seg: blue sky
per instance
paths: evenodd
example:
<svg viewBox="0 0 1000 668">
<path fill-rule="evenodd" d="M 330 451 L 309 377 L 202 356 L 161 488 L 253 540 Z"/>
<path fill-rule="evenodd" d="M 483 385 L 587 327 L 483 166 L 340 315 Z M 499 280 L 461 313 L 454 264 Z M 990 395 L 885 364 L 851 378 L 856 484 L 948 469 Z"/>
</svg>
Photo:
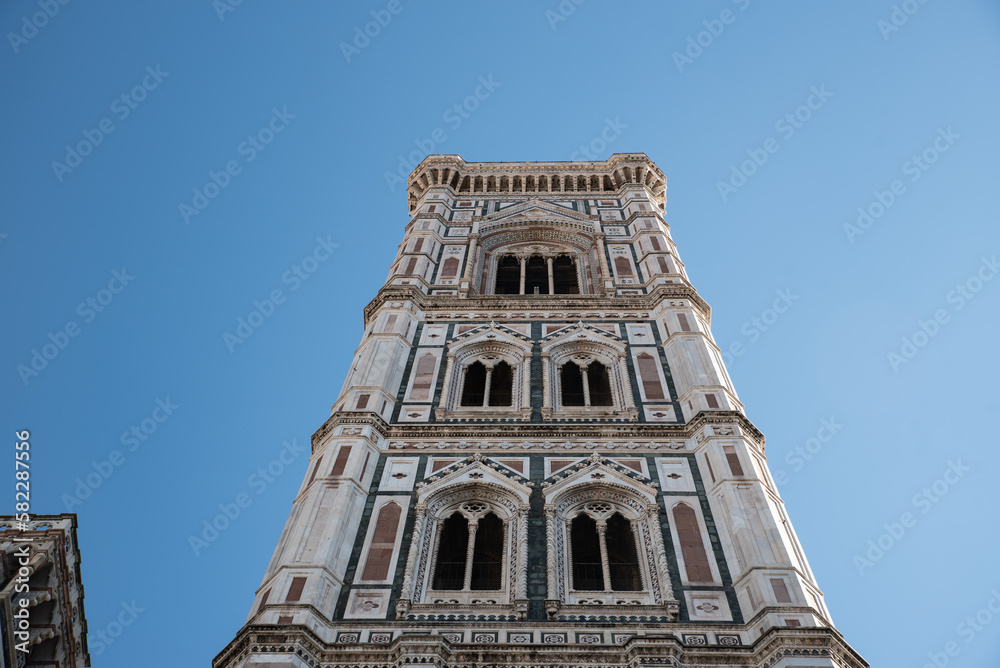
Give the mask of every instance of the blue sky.
<svg viewBox="0 0 1000 668">
<path fill-rule="evenodd" d="M 14 0 L 1 6 L 0 265 L 3 317 L 3 432 L 31 429 L 33 511 L 57 513 L 95 466 L 113 472 L 77 506 L 93 663 L 104 667 L 206 665 L 240 628 L 304 474 L 310 435 L 327 418 L 362 332 L 362 309 L 381 286 L 407 219 L 405 192 L 391 176 L 411 152 L 457 153 L 472 161 L 555 160 L 645 151 L 669 176 L 667 218 L 696 288 L 712 306 L 714 337 L 732 355 L 730 371 L 751 420 L 766 434 L 770 467 L 784 476 L 780 489 L 839 629 L 873 665 L 922 665 L 954 643 L 949 666 L 992 666 L 1000 657 L 1000 620 L 982 612 L 1000 589 L 991 470 L 998 468 L 996 329 L 1000 302 L 997 158 L 1000 153 L 1000 6 L 983 0 L 665 3 L 534 2 L 448 3 L 409 0 L 354 3 L 105 2 L 56 4 L 40 19 L 47 1 Z M 252 499 L 228 529 L 195 555 L 187 538 L 241 493 Z M 245 342 L 227 345 L 224 335 L 276 289 L 284 299 Z M 98 648 L 96 636 L 132 601 L 143 610 L 121 636 Z M 347 48 L 374 13 L 384 21 L 377 35 Z M 45 367 L 30 374 L 33 353 L 52 341 Z M 481 100 L 464 116 L 453 110 L 479 87 Z M 767 311 L 782 297 L 791 305 L 779 316 Z M 325 261 L 301 264 L 325 243 Z M 169 652 L 147 650 L 169 637 Z"/>
</svg>

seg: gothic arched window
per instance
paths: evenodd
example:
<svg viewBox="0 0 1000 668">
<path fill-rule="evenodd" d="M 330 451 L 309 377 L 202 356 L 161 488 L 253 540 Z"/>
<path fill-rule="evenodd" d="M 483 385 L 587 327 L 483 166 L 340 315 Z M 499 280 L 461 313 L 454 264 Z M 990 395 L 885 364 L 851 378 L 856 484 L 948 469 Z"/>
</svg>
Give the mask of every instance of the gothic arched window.
<svg viewBox="0 0 1000 668">
<path fill-rule="evenodd" d="M 538 294 L 545 295 L 550 294 L 549 289 L 549 282 L 547 262 L 542 256 L 533 256 L 527 259 L 525 270 L 525 287 L 524 294 L 533 295 L 537 288 Z"/>
<path fill-rule="evenodd" d="M 442 267 L 441 278 L 452 278 L 456 277 L 458 272 L 460 263 L 458 258 L 451 257 L 444 260 Z"/>
<path fill-rule="evenodd" d="M 444 591 L 493 591 L 502 589 L 504 538 L 504 522 L 492 511 L 471 522 L 463 511 L 456 511 L 443 522 L 440 535 L 434 572 L 433 589 Z M 473 502 L 464 505 L 472 512 L 479 514 L 486 509 L 485 503 Z"/>
<path fill-rule="evenodd" d="M 512 367 L 505 361 L 501 361 L 492 366 L 487 366 L 477 360 L 466 368 L 461 401 L 461 406 L 468 407 L 511 407 L 513 398 L 513 383 L 514 375 Z"/>
<path fill-rule="evenodd" d="M 512 255 L 504 255 L 499 258 L 497 264 L 495 294 L 519 294 L 520 290 L 520 264 L 517 258 Z"/>
<path fill-rule="evenodd" d="M 489 391 L 488 406 L 512 406 L 513 374 L 512 367 L 503 360 L 493 367 L 489 385 Z"/>
<path fill-rule="evenodd" d="M 470 586 L 471 590 L 497 590 L 501 589 L 503 559 L 503 521 L 495 514 L 491 512 L 479 519 L 475 539 Z"/>
<path fill-rule="evenodd" d="M 578 274 L 575 259 L 567 255 L 560 255 L 553 260 L 553 281 L 555 294 L 579 294 Z"/>
<path fill-rule="evenodd" d="M 608 559 L 612 591 L 638 591 L 642 590 L 642 584 L 635 544 L 635 538 L 633 534 L 630 522 L 617 512 L 608 519 L 607 526 L 607 539 Z"/>
<path fill-rule="evenodd" d="M 604 504 L 595 504 L 598 518 L 591 517 L 590 512 L 581 512 L 570 523 L 570 534 L 573 588 L 577 591 L 639 591 L 643 589 L 634 536 L 630 522 L 618 512 L 607 515 L 611 507 Z"/>
<path fill-rule="evenodd" d="M 661 400 L 665 398 L 657 368 L 659 362 L 653 356 L 647 353 L 642 353 L 637 356 L 638 366 L 638 373 L 647 400 Z"/>
<path fill-rule="evenodd" d="M 569 362 L 560 368 L 560 380 L 562 396 L 562 405 L 567 406 L 585 406 L 583 384 L 583 378 L 579 366 L 573 362 Z"/>
<path fill-rule="evenodd" d="M 443 523 L 438 547 L 433 588 L 440 590 L 461 590 L 464 585 L 464 578 L 468 549 L 468 540 L 469 536 L 468 521 L 465 516 L 457 512 L 446 519 Z"/>
<path fill-rule="evenodd" d="M 374 532 L 362 576 L 362 580 L 386 580 L 395 545 L 401 510 L 398 504 L 390 502 L 382 507 L 378 514 Z"/>
<path fill-rule="evenodd" d="M 461 406 L 482 406 L 484 402 L 487 370 L 484 364 L 479 361 L 475 361 L 466 368 L 464 382 L 462 391 Z"/>
<path fill-rule="evenodd" d="M 588 386 L 590 398 L 590 405 L 597 406 L 611 406 L 613 403 L 610 380 L 607 368 L 599 362 L 593 361 L 587 368 Z"/>
<path fill-rule="evenodd" d="M 632 277 L 633 273 L 628 259 L 622 256 L 620 256 L 615 258 L 614 262 L 615 270 L 620 277 Z"/>
<path fill-rule="evenodd" d="M 572 564 L 573 589 L 580 591 L 604 591 L 603 573 L 600 550 L 600 545 L 596 522 L 586 514 L 582 513 L 572 520 L 570 529 Z"/>
<path fill-rule="evenodd" d="M 563 406 L 610 406 L 614 405 L 608 369 L 602 363 L 595 361 L 583 366 L 571 361 L 563 365 L 560 369 L 560 376 L 561 402 Z"/>
<path fill-rule="evenodd" d="M 697 516 L 694 510 L 686 504 L 680 503 L 673 508 L 673 517 L 677 535 L 680 545 L 688 581 L 695 583 L 713 582 L 714 581 Z"/>
</svg>

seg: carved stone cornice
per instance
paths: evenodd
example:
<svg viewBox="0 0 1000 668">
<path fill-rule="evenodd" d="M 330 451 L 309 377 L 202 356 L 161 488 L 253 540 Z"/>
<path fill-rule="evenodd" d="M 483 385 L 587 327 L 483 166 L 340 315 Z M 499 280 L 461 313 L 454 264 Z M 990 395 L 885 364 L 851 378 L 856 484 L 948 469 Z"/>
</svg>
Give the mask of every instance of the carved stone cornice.
<svg viewBox="0 0 1000 668">
<path fill-rule="evenodd" d="M 376 297 L 364 309 L 365 328 L 367 328 L 373 315 L 388 301 L 410 301 L 424 314 L 425 319 L 442 319 L 442 312 L 462 312 L 465 319 L 510 319 L 512 312 L 529 314 L 517 319 L 593 319 L 589 316 L 572 315 L 572 312 L 606 313 L 602 319 L 616 319 L 645 318 L 665 300 L 687 300 L 710 323 L 711 308 L 689 283 L 670 283 L 656 286 L 647 295 L 608 296 L 596 294 L 561 295 L 470 295 L 466 297 L 451 295 L 427 295 L 414 286 L 389 285 L 382 288 Z"/>
<path fill-rule="evenodd" d="M 585 645 L 569 642 L 557 644 L 471 643 L 452 642 L 443 636 L 427 634 L 426 629 L 439 625 L 425 622 L 411 625 L 415 629 L 424 629 L 422 634 L 397 635 L 391 642 L 380 644 L 367 642 L 325 643 L 306 626 L 245 626 L 228 646 L 213 659 L 212 668 L 235 668 L 248 654 L 296 656 L 308 665 L 320 668 L 389 668 L 410 664 L 456 668 L 515 666 L 526 668 L 623 668 L 627 666 L 668 666 L 674 668 L 770 668 L 783 658 L 808 660 L 827 658 L 846 668 L 869 668 L 868 663 L 844 641 L 840 634 L 830 628 L 772 628 L 751 645 L 710 645 L 696 640 L 705 630 L 688 633 L 674 625 L 645 630 L 653 635 L 634 636 L 620 645 L 597 644 Z M 519 630 L 524 624 L 505 622 L 504 629 Z M 384 628 L 388 631 L 412 624 L 397 622 Z M 495 621 L 484 628 L 485 633 L 496 632 L 497 625 Z M 721 627 L 714 631 L 725 633 L 734 629 Z M 364 625 L 375 628 L 383 625 L 370 623 Z M 631 628 L 649 625 L 632 623 Z M 361 625 L 355 623 L 348 628 L 355 629 Z M 453 623 L 441 627 L 455 628 Z"/>
</svg>

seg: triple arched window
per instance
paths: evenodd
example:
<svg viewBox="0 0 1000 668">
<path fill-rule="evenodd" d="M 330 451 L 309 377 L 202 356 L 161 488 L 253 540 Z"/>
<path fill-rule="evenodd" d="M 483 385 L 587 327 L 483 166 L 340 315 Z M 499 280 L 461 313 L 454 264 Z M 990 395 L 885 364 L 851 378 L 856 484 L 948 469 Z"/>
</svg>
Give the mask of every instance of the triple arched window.
<svg viewBox="0 0 1000 668">
<path fill-rule="evenodd" d="M 574 255 L 564 254 L 552 255 L 507 254 L 496 257 L 494 294 L 546 295 L 561 294 L 577 294 L 581 292 L 577 259 Z"/>
</svg>

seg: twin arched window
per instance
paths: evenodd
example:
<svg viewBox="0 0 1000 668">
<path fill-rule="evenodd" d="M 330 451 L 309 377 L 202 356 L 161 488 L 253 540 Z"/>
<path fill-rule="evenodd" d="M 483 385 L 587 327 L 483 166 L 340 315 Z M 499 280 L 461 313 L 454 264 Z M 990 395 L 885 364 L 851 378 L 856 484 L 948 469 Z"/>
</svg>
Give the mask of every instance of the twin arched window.
<svg viewBox="0 0 1000 668">
<path fill-rule="evenodd" d="M 507 362 L 501 361 L 494 365 L 489 367 L 477 360 L 466 368 L 460 405 L 466 407 L 511 406 L 513 397 L 513 369 Z"/>
<path fill-rule="evenodd" d="M 433 584 L 434 590 L 500 590 L 502 586 L 504 535 L 504 523 L 495 513 L 489 512 L 472 522 L 461 512 L 457 511 L 443 521 L 438 547 Z M 472 503 L 467 506 L 478 506 L 472 510 L 479 513 L 486 507 L 482 504 Z"/>
<path fill-rule="evenodd" d="M 586 513 L 578 514 L 570 524 L 570 536 L 573 590 L 581 591 L 638 591 L 643 590 L 634 537 L 630 523 L 620 513 L 616 512 L 606 519 L 595 519 Z"/>
<path fill-rule="evenodd" d="M 561 402 L 563 406 L 610 406 L 614 404 L 612 395 L 610 379 L 607 367 L 597 361 L 593 361 L 586 365 L 570 361 L 560 367 L 560 378 Z"/>
</svg>

